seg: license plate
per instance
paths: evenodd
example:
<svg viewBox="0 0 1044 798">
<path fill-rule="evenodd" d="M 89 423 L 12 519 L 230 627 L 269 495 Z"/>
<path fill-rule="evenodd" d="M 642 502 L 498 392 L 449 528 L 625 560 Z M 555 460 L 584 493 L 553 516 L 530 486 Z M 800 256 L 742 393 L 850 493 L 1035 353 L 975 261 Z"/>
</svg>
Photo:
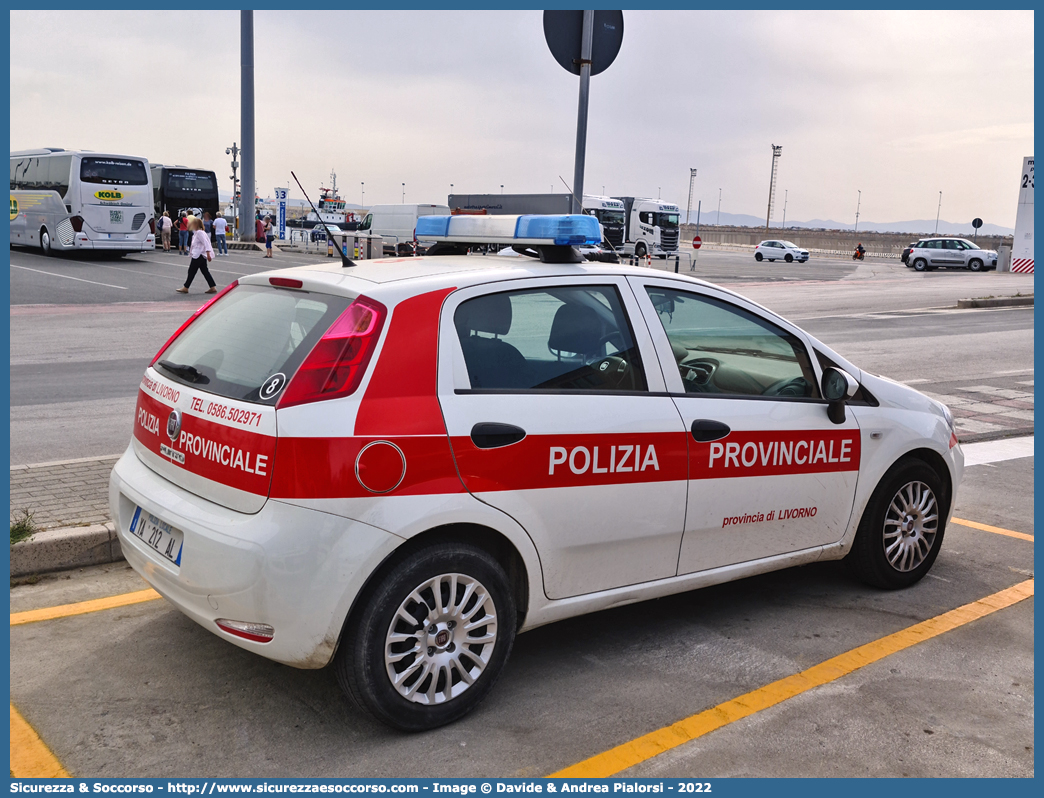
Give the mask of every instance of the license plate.
<svg viewBox="0 0 1044 798">
<path fill-rule="evenodd" d="M 153 515 L 137 507 L 130 525 L 130 533 L 142 540 L 144 544 L 174 564 L 180 566 L 183 542 L 183 532 L 162 521 Z"/>
<path fill-rule="evenodd" d="M 110 223 L 115 224 L 123 224 L 123 210 L 118 210 L 110 209 Z"/>
</svg>

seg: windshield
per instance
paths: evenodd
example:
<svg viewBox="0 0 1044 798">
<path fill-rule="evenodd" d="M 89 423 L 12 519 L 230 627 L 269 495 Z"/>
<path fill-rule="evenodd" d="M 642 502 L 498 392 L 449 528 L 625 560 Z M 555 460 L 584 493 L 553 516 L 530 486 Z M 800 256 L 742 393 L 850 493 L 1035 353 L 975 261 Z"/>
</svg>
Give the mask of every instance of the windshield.
<svg viewBox="0 0 1044 798">
<path fill-rule="evenodd" d="M 596 214 L 600 221 L 604 225 L 623 225 L 625 221 L 624 211 L 620 210 L 616 210 L 600 209 Z"/>
<path fill-rule="evenodd" d="M 783 242 L 782 242 L 785 247 L 795 249 L 799 249 L 798 245 L 792 242 L 784 240 Z"/>
<path fill-rule="evenodd" d="M 970 241 L 962 239 L 958 241 L 958 244 L 963 246 L 964 249 L 975 250 L 980 249 L 976 244 Z"/>
<path fill-rule="evenodd" d="M 269 378 L 281 373 L 286 381 L 291 379 L 306 355 L 351 302 L 350 298 L 301 291 L 252 286 L 238 286 L 205 312 L 174 341 L 155 365 L 160 371 L 178 381 L 224 397 L 263 404 L 274 404 L 279 395 L 264 400 L 260 399 L 260 388 Z"/>
<path fill-rule="evenodd" d="M 143 186 L 148 184 L 148 173 L 143 162 L 138 160 L 102 157 L 84 157 L 81 161 L 80 178 L 81 182 L 93 183 L 109 185 L 134 185 Z"/>
<path fill-rule="evenodd" d="M 679 214 L 675 213 L 654 213 L 653 216 L 654 219 L 653 224 L 660 227 L 678 227 L 679 223 Z"/>
<path fill-rule="evenodd" d="M 191 193 L 214 192 L 216 188 L 214 174 L 206 172 L 184 171 L 169 171 L 167 179 L 167 190 L 173 192 L 186 192 Z"/>
</svg>

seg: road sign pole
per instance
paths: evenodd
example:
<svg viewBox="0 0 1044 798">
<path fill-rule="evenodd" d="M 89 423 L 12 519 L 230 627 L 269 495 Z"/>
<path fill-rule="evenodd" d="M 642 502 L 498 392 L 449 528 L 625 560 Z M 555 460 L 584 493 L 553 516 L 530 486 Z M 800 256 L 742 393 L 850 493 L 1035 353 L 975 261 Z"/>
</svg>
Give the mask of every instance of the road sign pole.
<svg viewBox="0 0 1044 798">
<path fill-rule="evenodd" d="M 584 10 L 583 17 L 580 70 L 580 79 L 576 150 L 571 206 L 574 214 L 582 213 L 582 200 L 583 196 L 587 130 L 592 47 L 594 26 L 594 10 Z"/>
</svg>

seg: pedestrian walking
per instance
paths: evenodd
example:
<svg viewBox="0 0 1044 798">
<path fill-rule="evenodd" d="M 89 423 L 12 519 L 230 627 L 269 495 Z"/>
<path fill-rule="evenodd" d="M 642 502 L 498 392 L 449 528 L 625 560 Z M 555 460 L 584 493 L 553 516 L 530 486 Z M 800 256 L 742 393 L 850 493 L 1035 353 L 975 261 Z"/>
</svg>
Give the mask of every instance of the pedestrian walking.
<svg viewBox="0 0 1044 798">
<path fill-rule="evenodd" d="M 179 254 L 187 254 L 189 242 L 190 232 L 188 224 L 188 215 L 182 210 L 178 223 L 179 239 Z"/>
<path fill-rule="evenodd" d="M 171 231 L 173 228 L 173 220 L 170 219 L 169 212 L 165 210 L 157 221 L 157 228 L 160 233 L 161 241 L 164 252 L 170 252 L 170 247 Z"/>
<path fill-rule="evenodd" d="M 226 240 L 227 222 L 224 217 L 219 216 L 214 219 L 213 225 L 214 235 L 214 239 L 216 246 L 217 254 L 227 256 L 228 253 Z"/>
<path fill-rule="evenodd" d="M 205 293 L 212 294 L 217 292 L 216 283 L 211 275 L 207 265 L 214 255 L 210 241 L 203 229 L 203 221 L 193 216 L 189 224 L 192 236 L 189 252 L 191 258 L 186 283 L 175 291 L 179 293 L 187 293 L 197 271 L 201 272 L 209 286 Z"/>
<path fill-rule="evenodd" d="M 276 231 L 273 217 L 270 216 L 265 218 L 264 229 L 266 245 L 266 253 L 265 257 L 269 258 L 273 258 L 273 241 L 275 237 Z"/>
</svg>

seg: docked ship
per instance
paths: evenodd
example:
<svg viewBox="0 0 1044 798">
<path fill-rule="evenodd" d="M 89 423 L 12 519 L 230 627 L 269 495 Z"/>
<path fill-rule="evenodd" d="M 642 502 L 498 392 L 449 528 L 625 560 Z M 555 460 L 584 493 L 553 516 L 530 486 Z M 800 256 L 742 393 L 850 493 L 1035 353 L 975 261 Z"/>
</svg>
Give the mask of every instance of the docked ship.
<svg viewBox="0 0 1044 798">
<path fill-rule="evenodd" d="M 318 216 L 315 211 L 310 211 L 306 217 L 307 221 L 316 222 L 323 221 L 331 224 L 344 225 L 350 221 L 355 221 L 355 216 L 346 212 L 346 202 L 337 194 L 336 173 L 332 170 L 330 175 L 332 184 L 330 188 L 321 187 L 317 204 Z"/>
</svg>

